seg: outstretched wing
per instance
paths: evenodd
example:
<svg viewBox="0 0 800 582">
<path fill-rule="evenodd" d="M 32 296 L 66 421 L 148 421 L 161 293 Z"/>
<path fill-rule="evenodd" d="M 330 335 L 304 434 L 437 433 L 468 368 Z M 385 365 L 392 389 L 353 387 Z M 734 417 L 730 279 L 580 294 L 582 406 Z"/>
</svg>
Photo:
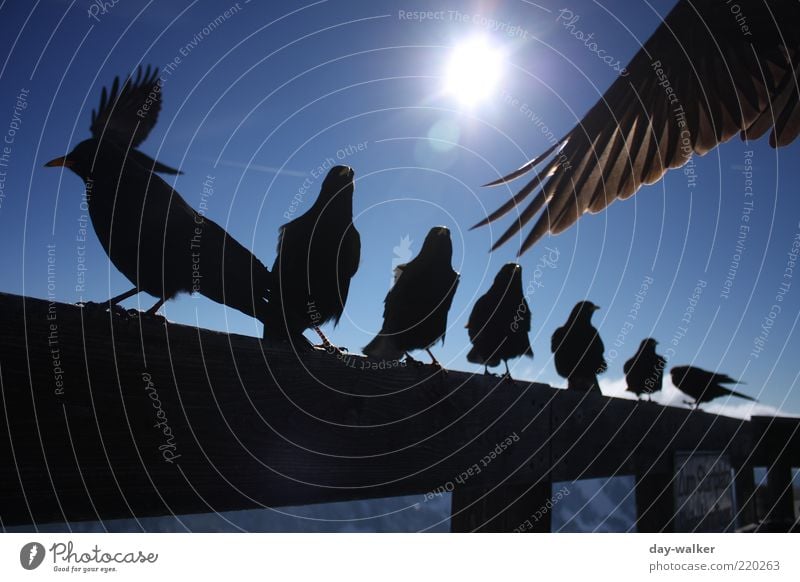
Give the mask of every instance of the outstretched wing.
<svg viewBox="0 0 800 582">
<path fill-rule="evenodd" d="M 110 90 L 103 88 L 98 109 L 92 112 L 91 134 L 95 138 L 103 137 L 117 143 L 135 148 L 144 141 L 156 123 L 161 107 L 161 86 L 159 82 L 158 69 L 149 66 L 143 71 L 140 65 L 135 78 L 129 77 L 120 86 L 120 78 L 116 76 Z"/>
<path fill-rule="evenodd" d="M 545 153 L 487 187 L 511 181 L 547 161 L 537 175 L 513 197 L 473 228 L 491 223 L 515 208 L 536 189 L 537 195 L 493 246 L 493 251 L 516 234 L 541 210 L 538 220 L 521 244 L 520 255 L 547 233 L 558 234 L 572 225 L 586 212 L 599 213 L 615 200 L 631 197 L 642 185 L 657 182 L 668 169 L 683 166 L 693 154 L 704 155 L 741 131 L 742 138 L 757 139 L 771 129 L 770 143 L 774 148 L 792 142 L 800 131 L 800 102 L 798 95 L 800 44 L 800 1 L 739 0 L 738 5 L 746 18 L 746 28 L 726 4 L 715 0 L 681 0 L 626 68 L 629 74 L 619 77 L 579 123 Z"/>
</svg>

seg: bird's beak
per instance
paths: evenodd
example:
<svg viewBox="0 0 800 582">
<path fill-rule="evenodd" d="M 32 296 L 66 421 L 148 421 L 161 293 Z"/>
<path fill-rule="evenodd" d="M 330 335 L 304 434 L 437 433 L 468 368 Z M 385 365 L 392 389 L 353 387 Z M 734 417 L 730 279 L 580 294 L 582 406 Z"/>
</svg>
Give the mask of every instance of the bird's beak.
<svg viewBox="0 0 800 582">
<path fill-rule="evenodd" d="M 593 307 L 593 311 L 596 311 L 601 309 L 600 306 L 594 305 Z"/>
<path fill-rule="evenodd" d="M 58 167 L 60 166 L 69 168 L 75 163 L 66 156 L 61 157 L 57 158 L 50 161 L 45 164 L 45 167 Z"/>
</svg>

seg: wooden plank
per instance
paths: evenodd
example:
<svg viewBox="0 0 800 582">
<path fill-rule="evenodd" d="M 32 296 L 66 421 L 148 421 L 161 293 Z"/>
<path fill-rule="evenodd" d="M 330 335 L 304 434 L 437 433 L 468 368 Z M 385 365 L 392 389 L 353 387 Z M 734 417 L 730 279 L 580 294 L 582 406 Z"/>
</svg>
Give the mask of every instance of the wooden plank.
<svg viewBox="0 0 800 582">
<path fill-rule="evenodd" d="M 340 359 L 323 353 L 304 354 L 301 359 L 289 351 L 263 349 L 260 340 L 152 321 L 121 321 L 103 312 L 88 313 L 75 306 L 56 304 L 57 350 L 63 390 L 56 391 L 47 302 L 0 295 L 4 324 L 0 334 L 0 373 L 3 413 L 0 417 L 0 455 L 7 477 L 0 485 L 0 517 L 4 524 L 154 515 L 276 506 L 429 492 L 456 478 L 516 431 L 520 436 L 485 468 L 483 478 L 525 480 L 545 470 L 549 456 L 538 448 L 549 431 L 549 418 L 540 411 L 555 391 L 543 385 L 506 383 L 490 377 L 462 373 L 434 374 L 430 368 L 363 369 L 365 358 Z"/>
<path fill-rule="evenodd" d="M 452 371 L 443 376 L 426 367 L 377 369 L 362 356 L 340 358 L 316 351 L 299 356 L 291 351 L 265 348 L 258 339 L 143 319 L 124 320 L 105 312 L 0 293 L 0 456 L 5 478 L 0 483 L 0 519 L 4 525 L 218 511 L 458 490 L 456 503 L 469 508 L 477 491 L 493 491 L 489 505 L 503 507 L 536 484 L 599 477 L 669 473 L 675 450 L 724 450 L 737 467 L 748 466 L 754 456 L 750 423 L 700 412 L 557 390 L 543 384 L 502 382 L 495 378 Z M 543 496 L 538 490 L 491 527 L 508 527 Z"/>
<path fill-rule="evenodd" d="M 451 531 L 462 533 L 496 533 L 505 532 L 528 533 L 550 533 L 551 527 L 553 500 L 552 495 L 552 485 L 550 481 L 543 479 L 532 483 L 516 483 L 499 485 L 491 487 L 468 487 L 455 490 L 452 498 L 451 521 Z"/>
<path fill-rule="evenodd" d="M 753 417 L 753 425 L 759 436 L 755 456 L 758 462 L 767 468 L 767 503 L 766 514 L 762 516 L 764 522 L 759 527 L 765 531 L 789 531 L 798 529 L 798 520 L 795 515 L 792 466 L 800 466 L 800 427 L 796 418 Z"/>
</svg>

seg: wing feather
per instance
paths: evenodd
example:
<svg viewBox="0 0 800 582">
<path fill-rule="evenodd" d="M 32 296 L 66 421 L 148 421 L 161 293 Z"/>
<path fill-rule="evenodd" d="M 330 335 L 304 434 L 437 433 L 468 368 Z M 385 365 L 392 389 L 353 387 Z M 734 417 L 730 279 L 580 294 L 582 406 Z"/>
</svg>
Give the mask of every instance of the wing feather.
<svg viewBox="0 0 800 582">
<path fill-rule="evenodd" d="M 800 135 L 800 93 L 797 80 L 800 69 L 796 64 L 800 48 L 800 1 L 740 0 L 740 7 L 747 13 L 749 29 L 746 35 L 735 18 L 715 0 L 681 0 L 627 66 L 628 76 L 618 78 L 578 124 L 546 151 L 517 170 L 489 185 L 504 184 L 547 162 L 544 170 L 476 227 L 497 221 L 537 190 L 536 196 L 494 245 L 492 251 L 508 241 L 538 214 L 534 227 L 523 240 L 519 255 L 548 233 L 556 234 L 572 226 L 585 212 L 601 212 L 616 199 L 630 198 L 642 185 L 658 182 L 669 169 L 681 167 L 694 155 L 704 155 L 738 133 L 753 139 L 771 130 L 770 143 L 779 148 L 790 143 Z"/>
<path fill-rule="evenodd" d="M 161 107 L 161 94 L 158 68 L 147 67 L 144 71 L 139 65 L 135 78 L 129 77 L 121 85 L 119 77 L 115 78 L 109 91 L 103 88 L 99 105 L 97 110 L 93 110 L 91 120 L 91 134 L 96 138 L 102 137 L 135 148 L 143 142 L 156 123 Z"/>
</svg>

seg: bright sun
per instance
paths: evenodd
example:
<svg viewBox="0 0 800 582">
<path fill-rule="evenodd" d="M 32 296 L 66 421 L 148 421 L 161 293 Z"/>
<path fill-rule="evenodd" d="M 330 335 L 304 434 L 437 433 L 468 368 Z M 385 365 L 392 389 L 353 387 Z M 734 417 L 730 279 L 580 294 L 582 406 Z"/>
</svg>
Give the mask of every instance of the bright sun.
<svg viewBox="0 0 800 582">
<path fill-rule="evenodd" d="M 447 92 L 455 96 L 465 105 L 474 105 L 491 95 L 501 77 L 503 61 L 503 56 L 500 50 L 494 47 L 484 38 L 478 37 L 454 47 L 448 65 L 445 77 L 445 88 Z"/>
</svg>

